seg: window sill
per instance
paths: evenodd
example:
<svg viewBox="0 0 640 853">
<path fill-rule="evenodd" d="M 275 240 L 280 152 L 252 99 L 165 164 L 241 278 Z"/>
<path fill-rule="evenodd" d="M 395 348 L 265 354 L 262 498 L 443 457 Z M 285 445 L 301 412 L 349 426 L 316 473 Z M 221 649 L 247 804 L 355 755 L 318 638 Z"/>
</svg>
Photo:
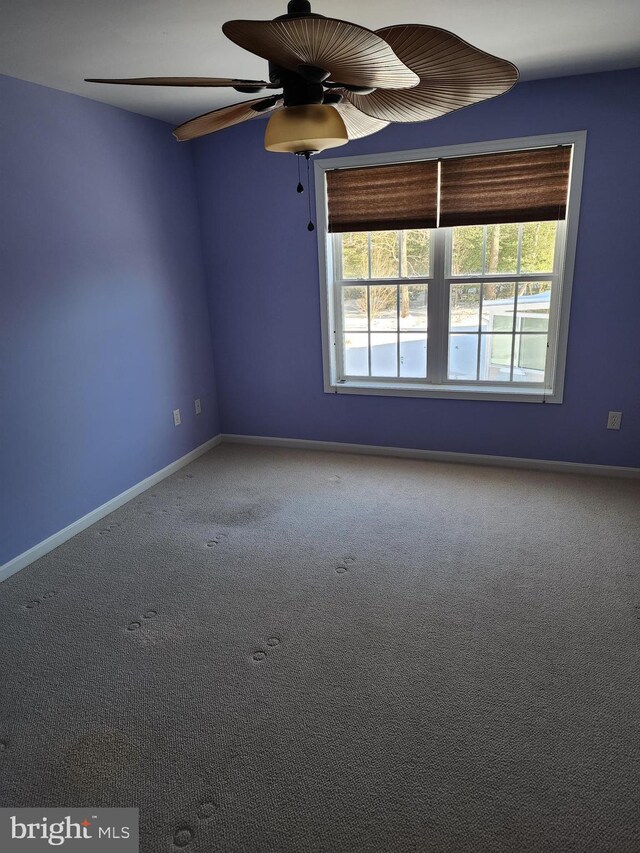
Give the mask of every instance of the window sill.
<svg viewBox="0 0 640 853">
<path fill-rule="evenodd" d="M 333 394 L 348 394 L 381 396 L 418 397 L 465 400 L 541 403 L 562 403 L 560 394 L 555 394 L 549 389 L 538 389 L 530 387 L 516 388 L 512 387 L 506 388 L 495 385 L 486 385 L 481 387 L 468 385 L 418 385 L 411 383 L 393 383 L 358 382 L 351 380 L 332 384 L 325 387 L 325 392 Z"/>
</svg>

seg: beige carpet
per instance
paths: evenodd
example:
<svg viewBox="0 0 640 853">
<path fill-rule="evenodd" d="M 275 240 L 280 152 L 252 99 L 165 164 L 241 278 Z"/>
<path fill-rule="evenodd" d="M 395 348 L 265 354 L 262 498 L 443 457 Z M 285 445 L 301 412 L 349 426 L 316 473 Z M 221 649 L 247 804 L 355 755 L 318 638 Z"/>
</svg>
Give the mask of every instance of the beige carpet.
<svg viewBox="0 0 640 853">
<path fill-rule="evenodd" d="M 143 853 L 210 851 L 256 853 L 465 852 L 637 853 L 640 849 L 640 482 L 298 451 L 221 446 L 0 585 L 2 664 L 0 720 L 0 806 L 139 806 Z"/>
</svg>

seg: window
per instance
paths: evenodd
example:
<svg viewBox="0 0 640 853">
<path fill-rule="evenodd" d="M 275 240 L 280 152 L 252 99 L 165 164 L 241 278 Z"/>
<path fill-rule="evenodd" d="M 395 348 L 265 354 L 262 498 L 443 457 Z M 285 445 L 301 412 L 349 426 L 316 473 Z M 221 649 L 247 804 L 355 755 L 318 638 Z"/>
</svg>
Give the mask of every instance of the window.
<svg viewBox="0 0 640 853">
<path fill-rule="evenodd" d="M 403 193 L 391 192 L 389 205 L 358 185 L 360 210 L 374 209 L 374 221 L 367 215 L 361 220 L 348 192 L 338 185 L 343 195 L 328 213 L 345 219 L 332 234 L 327 231 L 326 173 L 347 168 L 363 183 L 367 177 L 364 166 L 393 162 L 393 155 L 320 161 L 316 163 L 323 295 L 325 390 L 335 393 L 365 393 L 561 402 L 570 290 L 584 134 L 565 135 L 405 154 L 409 161 L 427 167 L 411 182 L 409 172 L 400 176 Z M 567 178 L 560 190 L 563 208 L 556 215 L 538 192 L 539 178 L 499 185 L 494 206 L 490 192 L 484 192 L 487 171 L 493 180 L 502 161 L 483 159 L 476 155 L 497 152 L 522 152 L 522 162 L 549 146 L 565 146 L 565 163 L 572 163 L 566 219 Z M 399 197 L 406 196 L 410 224 L 427 223 L 430 227 L 389 227 L 404 223 L 398 216 Z M 435 227 L 446 221 L 474 222 L 474 217 L 486 222 Z M 520 210 L 522 197 L 525 205 L 536 204 L 534 212 Z M 477 162 L 482 176 L 472 174 Z M 472 168 L 466 171 L 466 153 Z"/>
</svg>

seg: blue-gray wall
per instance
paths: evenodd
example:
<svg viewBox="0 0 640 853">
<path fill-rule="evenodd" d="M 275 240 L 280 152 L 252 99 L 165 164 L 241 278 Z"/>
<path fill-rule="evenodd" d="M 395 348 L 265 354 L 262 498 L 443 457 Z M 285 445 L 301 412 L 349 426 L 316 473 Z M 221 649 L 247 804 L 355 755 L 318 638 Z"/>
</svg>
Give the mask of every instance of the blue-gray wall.
<svg viewBox="0 0 640 853">
<path fill-rule="evenodd" d="M 219 431 L 210 334 L 191 148 L 175 143 L 168 125 L 69 94 L 0 76 L 0 456 L 0 565 L 207 440 Z M 173 427 L 172 410 L 180 406 L 184 423 L 178 428 Z M 202 398 L 203 415 L 194 417 L 193 398 Z"/>
</svg>

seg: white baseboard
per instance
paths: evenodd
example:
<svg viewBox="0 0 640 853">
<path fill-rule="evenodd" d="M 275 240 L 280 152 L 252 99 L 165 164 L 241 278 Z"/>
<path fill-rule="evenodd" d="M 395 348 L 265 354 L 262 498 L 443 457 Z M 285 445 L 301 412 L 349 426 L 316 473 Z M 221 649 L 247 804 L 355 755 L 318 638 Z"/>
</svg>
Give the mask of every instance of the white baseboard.
<svg viewBox="0 0 640 853">
<path fill-rule="evenodd" d="M 112 512 L 138 495 L 177 471 L 222 442 L 222 436 L 219 434 L 157 472 L 151 475 L 51 536 L 11 560 L 0 567 L 0 583 L 6 579 Z"/>
<path fill-rule="evenodd" d="M 427 460 L 431 461 L 539 470 L 564 473 L 629 478 L 640 478 L 640 468 L 512 457 L 491 455 L 414 449 L 337 442 L 230 434 L 221 434 L 223 443 L 244 444 L 326 451 Z"/>
</svg>

